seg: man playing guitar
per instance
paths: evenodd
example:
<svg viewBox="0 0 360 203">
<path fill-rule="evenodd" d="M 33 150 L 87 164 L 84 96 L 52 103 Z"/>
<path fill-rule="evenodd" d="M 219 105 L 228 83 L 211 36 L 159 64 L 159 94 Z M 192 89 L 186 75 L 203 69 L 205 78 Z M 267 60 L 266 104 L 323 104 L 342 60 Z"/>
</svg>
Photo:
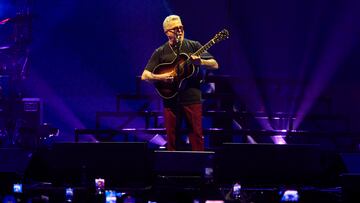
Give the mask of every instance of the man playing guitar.
<svg viewBox="0 0 360 203">
<path fill-rule="evenodd" d="M 153 82 L 160 96 L 163 97 L 165 126 L 167 135 L 167 149 L 172 151 L 179 150 L 177 146 L 179 138 L 178 132 L 181 127 L 181 121 L 184 117 L 189 127 L 189 140 L 193 151 L 204 151 L 204 139 L 202 129 L 202 109 L 201 98 L 200 81 L 196 76 L 199 71 L 200 66 L 209 69 L 214 70 L 218 69 L 218 64 L 211 54 L 203 50 L 201 54 L 197 55 L 197 51 L 201 49 L 202 45 L 198 42 L 184 38 L 184 29 L 180 17 L 176 15 L 171 15 L 166 17 L 163 23 L 164 32 L 168 39 L 168 41 L 154 51 L 145 68 L 140 79 L 147 81 Z"/>
</svg>

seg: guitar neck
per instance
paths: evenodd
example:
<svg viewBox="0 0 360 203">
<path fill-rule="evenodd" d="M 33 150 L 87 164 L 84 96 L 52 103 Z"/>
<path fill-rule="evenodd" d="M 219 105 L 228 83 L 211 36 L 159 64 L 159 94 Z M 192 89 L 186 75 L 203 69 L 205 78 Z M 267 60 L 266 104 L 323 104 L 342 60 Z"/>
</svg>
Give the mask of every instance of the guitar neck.
<svg viewBox="0 0 360 203">
<path fill-rule="evenodd" d="M 193 55 L 198 56 L 199 56 L 206 51 L 217 42 L 214 41 L 214 39 L 212 39 L 208 42 L 193 54 Z"/>
</svg>

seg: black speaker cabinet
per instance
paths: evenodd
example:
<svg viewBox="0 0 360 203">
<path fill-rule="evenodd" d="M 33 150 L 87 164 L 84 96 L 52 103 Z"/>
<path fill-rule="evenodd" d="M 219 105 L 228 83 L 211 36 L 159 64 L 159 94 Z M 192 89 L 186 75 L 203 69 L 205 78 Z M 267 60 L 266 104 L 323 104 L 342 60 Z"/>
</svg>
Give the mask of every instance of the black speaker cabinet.
<svg viewBox="0 0 360 203">
<path fill-rule="evenodd" d="M 33 158 L 27 171 L 27 175 L 28 179 L 51 182 L 57 185 L 91 186 L 94 185 L 95 178 L 104 178 L 106 187 L 141 187 L 148 184 L 150 173 L 147 153 L 147 147 L 146 143 L 141 142 L 123 143 L 60 143 L 54 144 L 52 148 L 48 149 L 40 149 Z"/>
<path fill-rule="evenodd" d="M 154 172 L 156 175 L 172 177 L 171 176 L 183 177 L 190 176 L 196 176 L 201 177 L 205 175 L 206 170 L 210 170 L 214 168 L 213 163 L 215 152 L 209 151 L 154 151 L 154 159 L 153 163 L 154 167 Z M 208 171 L 209 174 L 212 171 Z"/>
<path fill-rule="evenodd" d="M 249 144 L 227 143 L 223 145 L 223 149 L 217 152 L 217 158 L 216 162 L 217 167 L 217 181 L 222 184 L 232 184 L 235 182 L 250 186 L 267 185 L 311 185 L 319 183 L 322 171 L 321 151 L 318 145 L 285 145 L 263 144 Z"/>
<path fill-rule="evenodd" d="M 39 98 L 22 98 L 20 103 L 19 103 L 17 108 L 19 119 L 21 119 L 22 125 L 22 127 L 31 128 L 37 128 L 43 121 L 43 107 L 42 100 Z"/>
</svg>

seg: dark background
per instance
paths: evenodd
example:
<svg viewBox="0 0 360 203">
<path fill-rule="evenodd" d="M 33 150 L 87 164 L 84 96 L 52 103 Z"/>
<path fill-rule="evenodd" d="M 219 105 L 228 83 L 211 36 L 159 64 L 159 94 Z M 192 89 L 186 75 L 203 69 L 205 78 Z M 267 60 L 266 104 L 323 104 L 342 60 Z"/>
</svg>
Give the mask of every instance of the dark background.
<svg viewBox="0 0 360 203">
<path fill-rule="evenodd" d="M 44 103 L 44 121 L 60 128 L 61 134 L 60 139 L 67 139 L 73 136 L 73 128 L 92 128 L 95 124 L 95 111 L 115 111 L 115 94 L 120 93 L 134 93 L 136 77 L 140 75 L 154 49 L 167 40 L 162 29 L 162 22 L 167 15 L 176 14 L 181 16 L 187 38 L 195 39 L 204 44 L 223 28 L 229 29 L 230 39 L 215 45 L 210 51 L 220 63 L 220 69 L 212 73 L 216 75 L 229 75 L 239 77 L 240 83 L 231 83 L 233 91 L 248 106 L 251 113 L 260 110 L 270 113 L 279 111 L 296 114 L 308 114 L 319 110 L 314 107 L 319 97 L 326 95 L 332 99 L 331 108 L 324 113 L 340 114 L 348 118 L 349 125 L 342 130 L 353 132 L 359 132 L 358 120 L 360 96 L 358 79 L 360 60 L 360 2 L 349 0 L 282 0 L 268 1 L 254 0 L 192 1 L 150 0 L 32 0 L 31 4 L 32 24 L 32 39 L 30 51 L 31 66 L 28 78 L 21 82 L 21 90 L 24 97 L 40 97 Z M 2 0 L 0 4 L 0 19 L 17 14 L 14 4 L 21 2 Z M 324 127 L 331 131 L 336 128 L 333 123 Z M 144 85 L 148 91 L 153 92 L 151 85 Z"/>
</svg>

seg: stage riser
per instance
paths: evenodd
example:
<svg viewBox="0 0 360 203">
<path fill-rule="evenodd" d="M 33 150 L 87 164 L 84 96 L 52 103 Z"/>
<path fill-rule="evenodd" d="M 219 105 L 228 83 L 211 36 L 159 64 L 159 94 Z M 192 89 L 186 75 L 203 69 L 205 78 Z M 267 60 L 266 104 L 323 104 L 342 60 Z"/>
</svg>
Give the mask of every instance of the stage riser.
<svg viewBox="0 0 360 203">
<path fill-rule="evenodd" d="M 53 173 L 60 173 L 60 178 L 70 179 L 79 184 L 84 175 L 92 177 L 97 176 L 105 176 L 109 178 L 113 175 L 119 180 L 125 177 L 139 176 L 145 178 L 149 176 L 195 176 L 202 177 L 205 173 L 205 168 L 212 168 L 214 181 L 223 184 L 231 184 L 235 181 L 240 181 L 246 185 L 297 185 L 314 185 L 328 184 L 324 180 L 332 180 L 338 171 L 330 171 L 332 165 L 336 165 L 334 155 L 322 150 L 316 145 L 300 145 L 244 144 L 225 144 L 217 152 L 186 152 L 150 151 L 143 142 L 127 143 L 59 143 L 54 145 L 52 149 L 41 149 L 34 157 L 30 165 L 29 174 L 41 179 L 45 179 Z M 57 179 L 60 184 L 65 181 Z M 332 176 L 331 179 L 323 176 Z"/>
<path fill-rule="evenodd" d="M 176 151 L 178 152 L 149 150 L 146 143 L 141 142 L 125 143 L 58 143 L 49 148 L 40 148 L 33 155 L 22 180 L 26 189 L 28 182 L 52 182 L 51 186 L 24 190 L 33 194 L 46 193 L 57 196 L 67 187 L 74 187 L 86 196 L 93 195 L 95 178 L 105 178 L 105 189 L 121 190 L 121 188 L 133 188 L 133 191 L 141 190 L 147 195 L 153 194 L 155 198 L 159 198 L 165 192 L 170 195 L 166 198 L 172 198 L 175 194 L 191 192 L 191 197 L 204 197 L 204 191 L 206 197 L 225 197 L 214 188 L 230 189 L 235 182 L 239 182 L 247 194 L 252 194 L 254 198 L 279 198 L 278 192 L 282 189 L 291 188 L 303 188 L 304 186 L 325 187 L 327 183 L 321 182 L 318 175 L 328 168 L 329 160 L 335 159 L 327 153 L 323 156 L 324 151 L 315 145 L 275 145 L 259 144 L 255 145 L 245 144 L 225 144 L 217 151 L 209 152 Z M 257 190 L 252 191 L 252 188 L 274 188 L 278 191 L 273 194 L 266 190 L 261 193 Z M 13 183 L 18 182 L 16 178 L 12 178 L 6 181 L 7 187 L 2 188 L 8 192 Z M 7 152 L 2 154 L 7 160 L 16 154 L 10 149 L 2 149 Z M 327 198 L 325 193 L 314 191 L 315 198 Z M 209 174 L 204 173 L 206 168 L 214 170 Z M 143 191 L 146 186 L 151 186 L 149 191 Z M 17 165 L 18 160 L 12 164 Z"/>
</svg>

